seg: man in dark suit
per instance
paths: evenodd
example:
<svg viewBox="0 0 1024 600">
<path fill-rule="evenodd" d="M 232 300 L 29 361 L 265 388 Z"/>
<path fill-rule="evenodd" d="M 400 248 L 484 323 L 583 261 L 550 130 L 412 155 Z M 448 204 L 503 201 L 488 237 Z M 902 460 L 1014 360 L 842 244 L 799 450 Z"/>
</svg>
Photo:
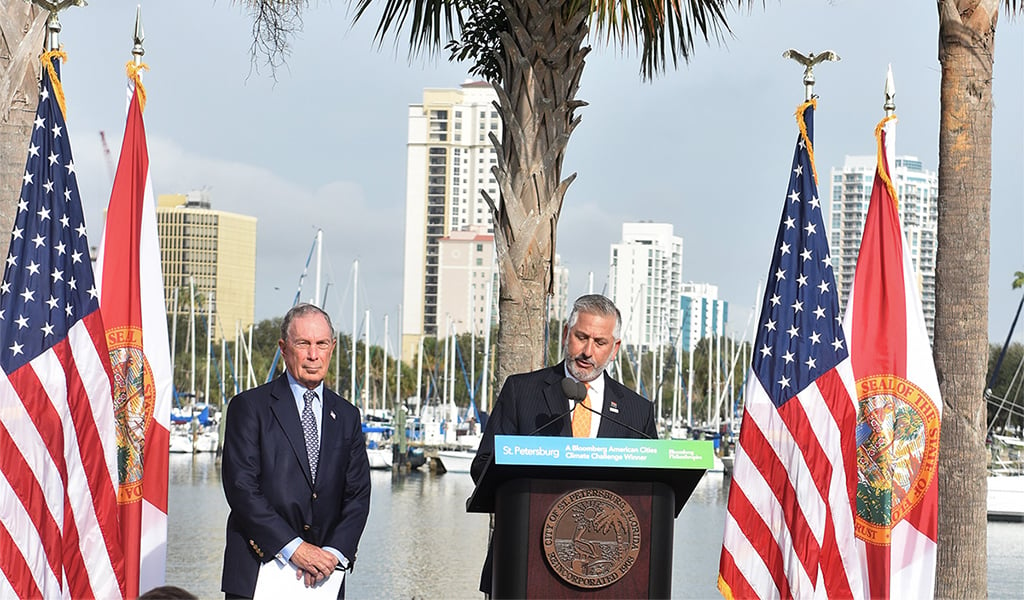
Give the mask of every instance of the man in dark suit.
<svg viewBox="0 0 1024 600">
<path fill-rule="evenodd" d="M 563 332 L 565 360 L 557 365 L 528 373 L 509 376 L 503 386 L 489 418 L 471 468 L 474 483 L 478 481 L 494 452 L 494 435 L 541 435 L 575 437 L 657 438 L 654 404 L 609 377 L 604 370 L 615 358 L 621 343 L 621 316 L 613 302 L 604 296 L 593 294 L 577 298 Z M 563 392 L 562 381 L 567 377 L 587 385 L 586 399 L 574 406 Z M 491 551 L 489 547 L 481 580 L 480 590 L 489 595 L 491 586 Z"/>
<path fill-rule="evenodd" d="M 328 314 L 311 304 L 293 306 L 282 322 L 279 344 L 287 372 L 271 382 L 233 397 L 227 410 L 222 463 L 223 486 L 230 509 L 221 586 L 227 597 L 252 597 L 261 564 L 274 560 L 290 563 L 308 586 L 324 580 L 339 570 L 351 569 L 356 557 L 357 546 L 368 517 L 370 497 L 369 468 L 359 410 L 322 384 L 335 346 L 334 332 Z"/>
</svg>

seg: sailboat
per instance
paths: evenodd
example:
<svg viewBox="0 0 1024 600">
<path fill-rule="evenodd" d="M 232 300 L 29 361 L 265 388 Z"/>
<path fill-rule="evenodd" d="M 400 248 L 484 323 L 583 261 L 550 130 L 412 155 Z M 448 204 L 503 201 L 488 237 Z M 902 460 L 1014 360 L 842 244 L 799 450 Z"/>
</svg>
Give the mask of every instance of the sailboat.
<svg viewBox="0 0 1024 600">
<path fill-rule="evenodd" d="M 1002 398 L 996 396 L 992 390 L 997 380 L 1002 362 L 1010 345 L 1014 330 L 1024 305 L 1023 295 L 985 392 L 985 398 L 996 409 L 988 427 L 988 447 L 990 455 L 987 500 L 987 520 L 1024 522 L 1024 440 L 1019 425 L 1013 426 L 1013 420 L 1019 422 L 1024 413 L 1021 400 L 1024 396 L 1024 359 L 1023 355 Z"/>
</svg>

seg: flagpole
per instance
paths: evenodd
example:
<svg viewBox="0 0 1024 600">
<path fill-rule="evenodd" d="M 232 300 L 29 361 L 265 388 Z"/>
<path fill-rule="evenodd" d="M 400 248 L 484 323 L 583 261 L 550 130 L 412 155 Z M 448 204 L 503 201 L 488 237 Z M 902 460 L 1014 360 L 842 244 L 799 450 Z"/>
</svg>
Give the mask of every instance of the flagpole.
<svg viewBox="0 0 1024 600">
<path fill-rule="evenodd" d="M 886 118 L 894 117 L 896 108 L 895 101 L 895 85 L 891 65 L 889 65 L 887 72 L 884 90 L 885 100 L 883 106 Z M 886 125 L 885 157 L 887 164 L 889 174 L 894 174 L 895 160 L 895 118 Z"/>
</svg>

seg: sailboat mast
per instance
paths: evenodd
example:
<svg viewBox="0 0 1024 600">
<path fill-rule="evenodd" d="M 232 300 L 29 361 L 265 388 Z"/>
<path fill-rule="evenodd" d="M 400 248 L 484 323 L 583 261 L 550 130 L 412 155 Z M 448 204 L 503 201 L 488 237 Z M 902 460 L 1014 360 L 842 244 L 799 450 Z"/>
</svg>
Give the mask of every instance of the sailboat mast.
<svg viewBox="0 0 1024 600">
<path fill-rule="evenodd" d="M 212 336 L 213 292 L 211 291 L 207 301 L 207 331 L 205 347 L 206 347 L 206 368 L 204 394 L 204 401 L 210 403 L 210 386 L 212 343 Z"/>
<path fill-rule="evenodd" d="M 365 310 L 365 326 L 364 349 L 364 373 L 363 396 L 363 410 L 364 416 L 368 413 L 370 396 L 369 379 L 370 349 L 370 310 Z"/>
<path fill-rule="evenodd" d="M 196 393 L 195 370 L 196 343 L 195 326 L 195 283 L 194 276 L 190 276 L 190 315 L 189 319 L 191 359 L 190 362 L 190 392 L 194 402 Z"/>
<path fill-rule="evenodd" d="M 384 319 L 383 342 L 383 353 L 382 387 L 381 400 L 382 408 L 386 408 L 387 394 L 388 355 L 387 357 L 388 341 L 388 335 L 389 315 L 385 314 Z"/>
<path fill-rule="evenodd" d="M 688 429 L 692 428 L 693 419 L 692 418 L 692 402 L 694 369 L 693 356 L 696 349 L 696 344 L 693 344 L 693 347 L 688 352 L 688 368 L 687 391 L 687 404 L 686 402 L 687 418 L 686 422 Z"/>
<path fill-rule="evenodd" d="M 395 384 L 395 407 L 401 406 L 401 389 L 402 345 L 402 307 L 399 303 L 397 315 L 399 320 L 397 330 L 398 343 L 396 345 L 396 361 Z"/>
<path fill-rule="evenodd" d="M 173 315 L 171 327 L 170 359 L 170 363 L 172 367 L 172 374 L 174 370 L 176 355 L 176 340 L 178 320 L 179 298 L 178 288 L 176 285 L 172 291 L 172 309 L 171 314 Z"/>
<path fill-rule="evenodd" d="M 315 286 L 314 288 L 312 304 L 319 307 L 322 307 L 322 302 L 320 297 L 322 264 L 322 248 L 323 230 L 318 228 L 316 236 L 317 257 L 316 268 Z"/>
<path fill-rule="evenodd" d="M 357 403 L 356 390 L 356 360 L 355 356 L 356 348 L 357 320 L 357 295 L 356 291 L 358 284 L 358 260 L 353 260 L 353 292 L 352 315 L 352 322 L 351 349 L 349 354 L 350 360 L 350 398 L 353 404 Z"/>
<path fill-rule="evenodd" d="M 492 314 L 493 296 L 494 263 L 492 261 L 492 268 L 491 273 L 488 279 L 486 303 L 485 308 L 484 331 L 484 347 L 483 370 L 481 382 L 481 399 L 480 410 L 489 411 L 488 388 L 489 372 L 490 350 L 490 339 Z"/>
<path fill-rule="evenodd" d="M 417 364 L 416 398 L 416 414 L 419 415 L 421 404 L 423 399 L 422 388 L 423 359 L 424 343 L 424 337 L 422 334 L 419 339 L 418 347 Z"/>
</svg>

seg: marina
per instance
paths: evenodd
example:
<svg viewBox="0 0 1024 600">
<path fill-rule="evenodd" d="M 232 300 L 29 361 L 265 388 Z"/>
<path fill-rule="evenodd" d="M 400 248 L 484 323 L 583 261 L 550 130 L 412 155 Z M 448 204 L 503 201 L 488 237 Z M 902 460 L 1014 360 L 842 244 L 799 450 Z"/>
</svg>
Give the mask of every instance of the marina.
<svg viewBox="0 0 1024 600">
<path fill-rule="evenodd" d="M 474 488 L 468 473 L 440 473 L 422 468 L 402 475 L 385 470 L 370 472 L 373 489 L 369 521 L 362 537 L 357 563 L 346 584 L 348 598 L 415 598 L 419 599 L 482 598 L 477 586 L 487 541 L 488 516 L 466 513 L 465 502 Z M 220 583 L 227 507 L 221 486 L 219 466 L 211 453 L 170 456 L 167 584 L 180 586 L 203 598 L 221 598 Z M 673 577 L 672 598 L 720 599 L 716 584 L 729 481 L 725 474 L 707 473 L 676 520 L 672 563 Z M 1017 599 L 1024 587 L 1024 523 L 989 522 L 988 527 L 988 597 L 994 599 Z"/>
</svg>

